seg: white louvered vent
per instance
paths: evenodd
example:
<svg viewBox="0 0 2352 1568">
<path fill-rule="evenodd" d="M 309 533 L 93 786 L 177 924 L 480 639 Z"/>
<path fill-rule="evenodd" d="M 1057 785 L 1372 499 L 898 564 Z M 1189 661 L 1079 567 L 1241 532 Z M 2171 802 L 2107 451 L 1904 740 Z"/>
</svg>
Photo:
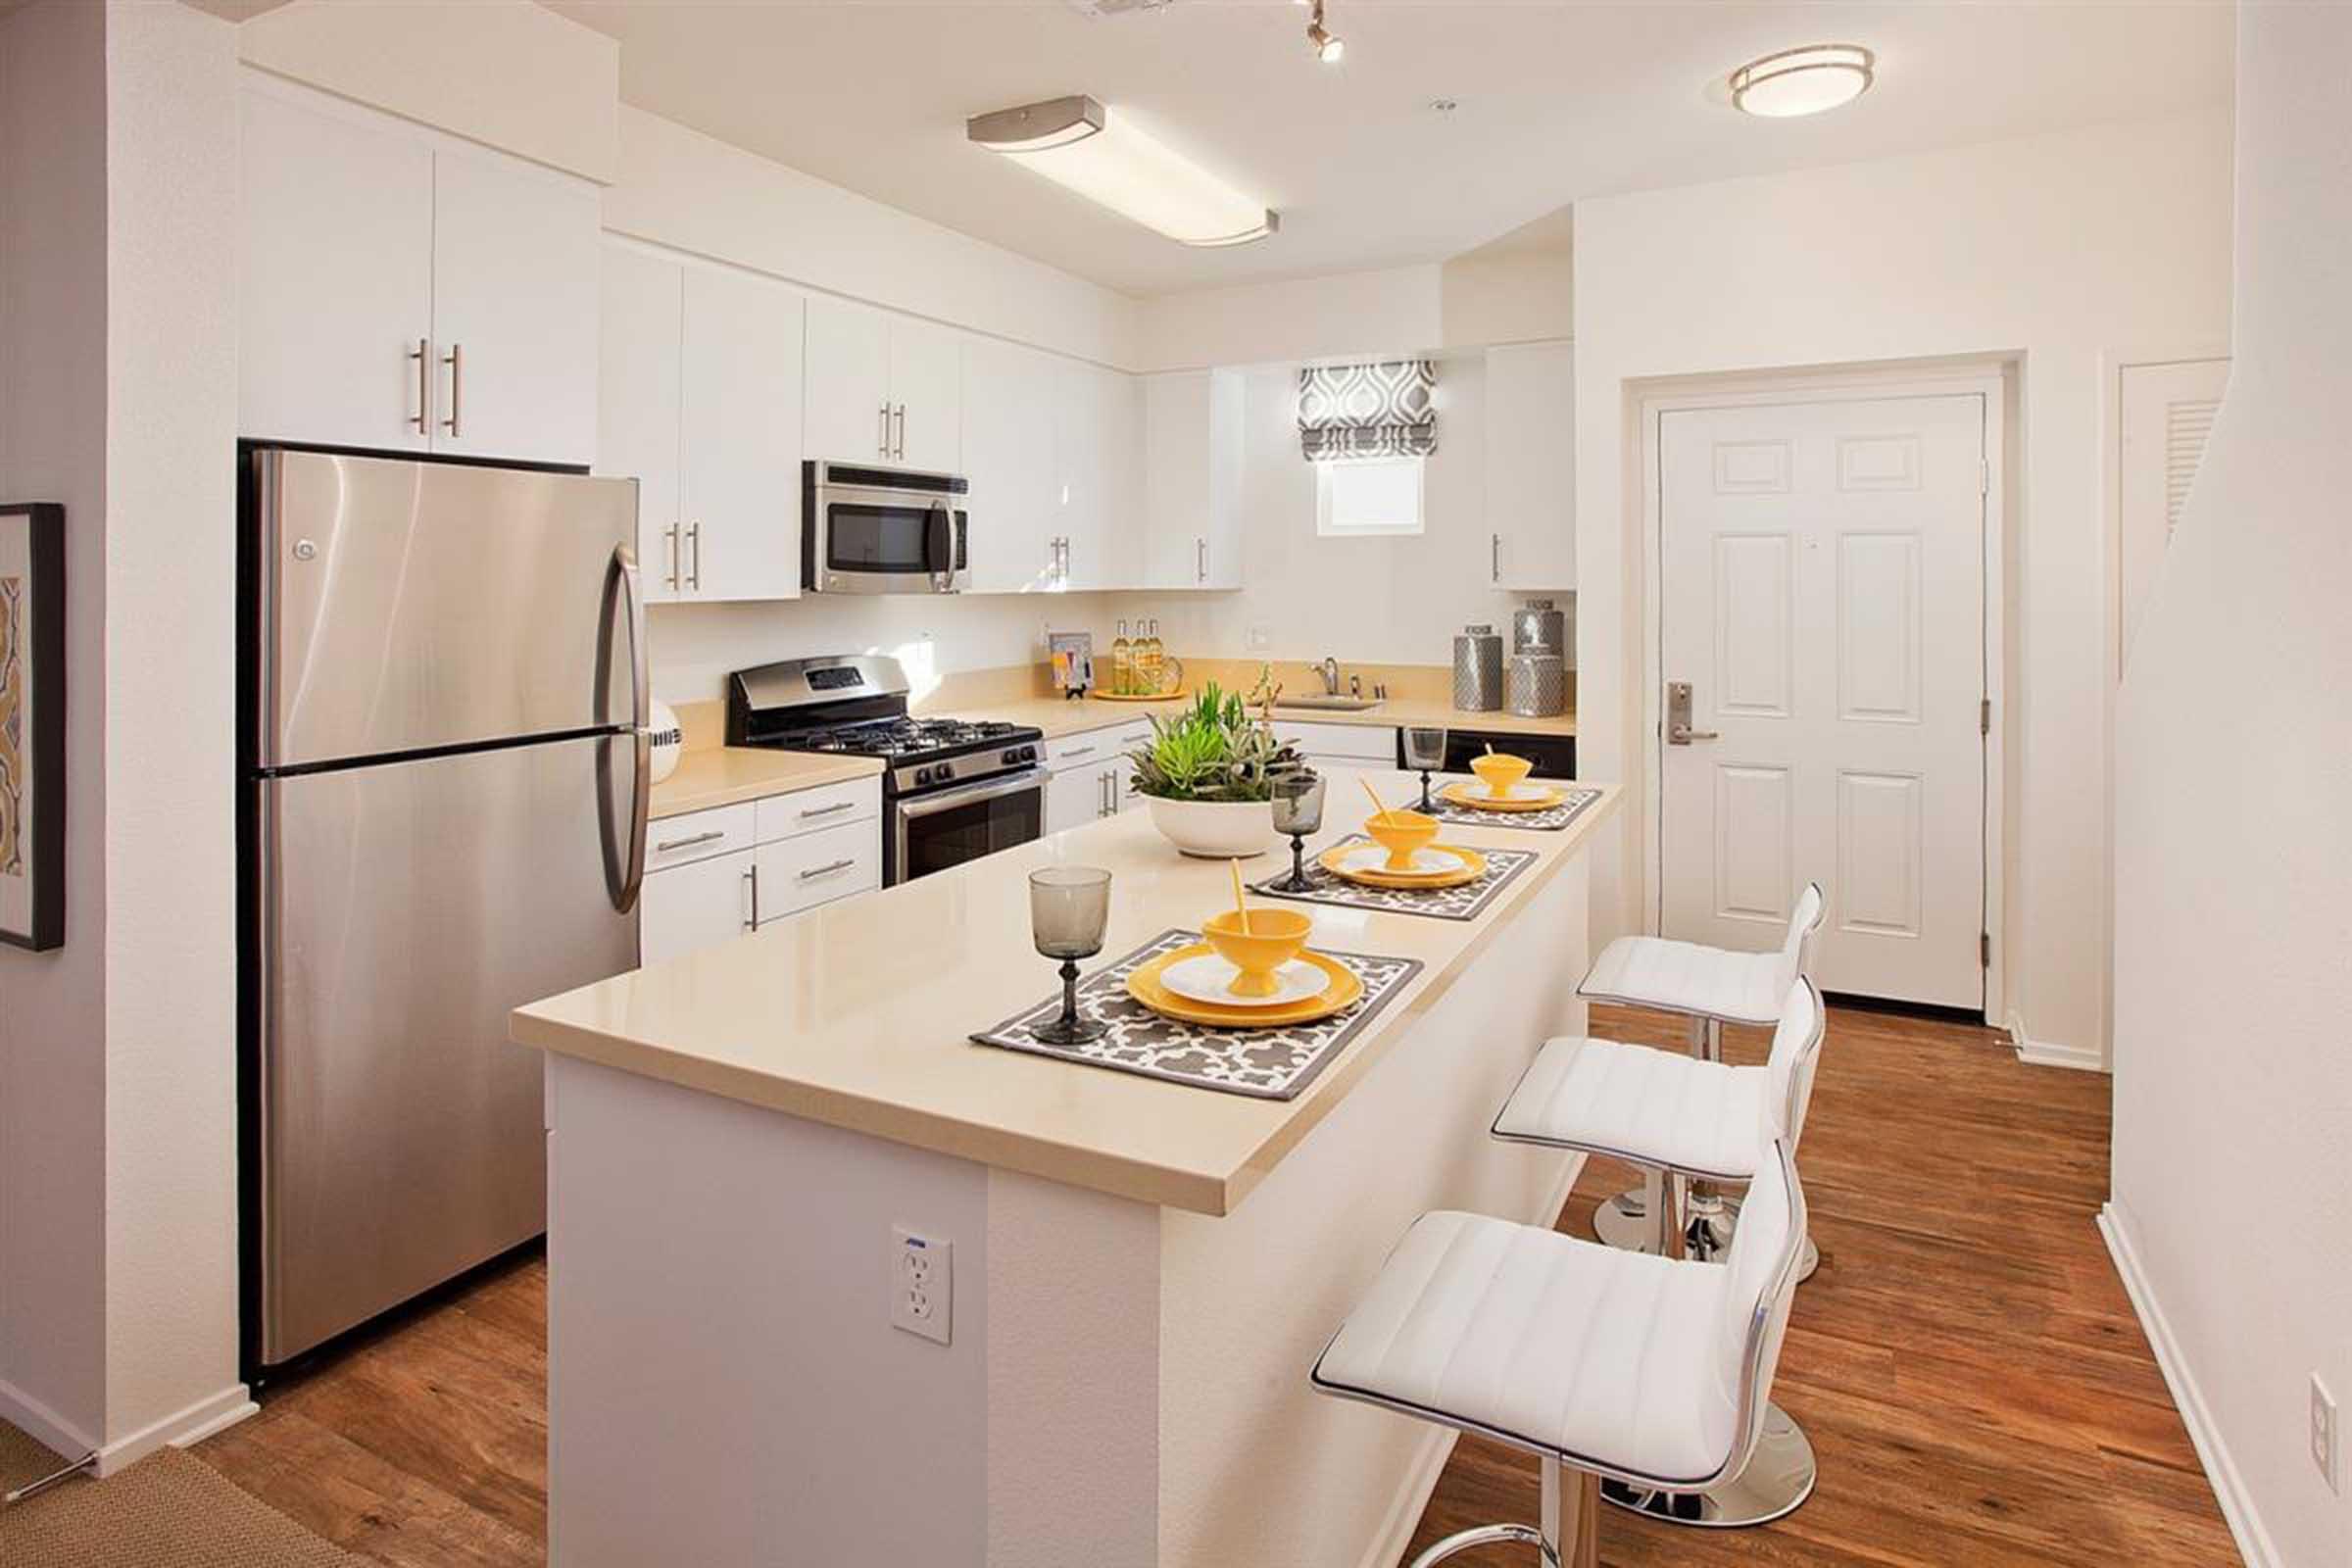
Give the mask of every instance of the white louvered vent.
<svg viewBox="0 0 2352 1568">
<path fill-rule="evenodd" d="M 2210 436 L 2220 405 L 2216 400 L 2183 400 L 2166 404 L 2166 450 L 2165 514 L 2168 544 L 2173 537 Z"/>
</svg>

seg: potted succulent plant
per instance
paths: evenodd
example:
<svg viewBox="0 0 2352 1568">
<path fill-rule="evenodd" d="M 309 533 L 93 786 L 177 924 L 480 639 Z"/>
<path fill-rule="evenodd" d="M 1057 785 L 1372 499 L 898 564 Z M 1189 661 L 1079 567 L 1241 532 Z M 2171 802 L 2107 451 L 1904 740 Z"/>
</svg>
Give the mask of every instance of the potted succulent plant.
<svg viewBox="0 0 2352 1568">
<path fill-rule="evenodd" d="M 1152 738 L 1132 754 L 1134 791 L 1146 799 L 1155 827 L 1183 854 L 1210 858 L 1249 858 L 1264 852 L 1274 840 L 1270 804 L 1275 779 L 1303 765 L 1292 749 L 1276 739 L 1266 716 L 1252 717 L 1240 695 L 1223 690 L 1213 681 L 1205 683 L 1191 706 L 1171 716 L 1153 717 Z"/>
</svg>

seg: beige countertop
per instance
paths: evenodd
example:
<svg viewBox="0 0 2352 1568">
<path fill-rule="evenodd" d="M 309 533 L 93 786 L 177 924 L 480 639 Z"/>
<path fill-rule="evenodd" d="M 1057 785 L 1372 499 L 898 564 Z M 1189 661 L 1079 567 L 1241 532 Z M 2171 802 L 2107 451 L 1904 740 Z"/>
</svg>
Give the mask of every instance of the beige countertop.
<svg viewBox="0 0 2352 1568">
<path fill-rule="evenodd" d="M 653 787 L 648 816 L 661 819 L 861 777 L 879 777 L 884 764 L 873 759 L 717 746 L 686 750 L 671 776 Z"/>
<path fill-rule="evenodd" d="M 1134 1200 L 1213 1214 L 1228 1213 L 1477 960 L 1492 937 L 1612 817 L 1619 791 L 1606 785 L 1604 798 L 1568 830 L 1554 833 L 1448 827 L 1447 838 L 1471 845 L 1534 850 L 1540 858 L 1476 919 L 1462 922 L 1308 905 L 1320 946 L 1420 958 L 1426 966 L 1303 1095 L 1281 1103 L 972 1045 L 966 1037 L 1037 1003 L 1055 986 L 1053 966 L 1032 949 L 1026 880 L 1031 869 L 1056 862 L 1104 866 L 1115 874 L 1104 962 L 1173 926 L 1192 927 L 1230 899 L 1225 863 L 1181 858 L 1137 809 L 906 884 L 832 903 L 741 938 L 527 1006 L 512 1015 L 514 1041 L 785 1113 Z M 1354 830 L 1367 810 L 1359 789 L 1335 787 L 1319 845 Z M 1394 798 L 1415 787 L 1408 775 L 1382 770 L 1364 775 Z"/>
</svg>

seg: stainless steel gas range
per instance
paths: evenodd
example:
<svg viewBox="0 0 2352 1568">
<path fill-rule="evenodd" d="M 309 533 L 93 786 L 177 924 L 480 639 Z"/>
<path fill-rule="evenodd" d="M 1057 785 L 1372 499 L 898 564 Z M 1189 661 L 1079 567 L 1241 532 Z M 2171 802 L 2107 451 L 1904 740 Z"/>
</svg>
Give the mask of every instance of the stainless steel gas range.
<svg viewBox="0 0 2352 1568">
<path fill-rule="evenodd" d="M 900 662 L 884 655 L 857 655 L 787 661 L 738 671 L 728 681 L 727 744 L 876 758 L 888 765 L 883 777 L 884 883 L 891 886 L 1042 837 L 1047 771 L 1042 762 L 1042 730 L 1008 723 L 909 716 L 907 681 Z"/>
</svg>

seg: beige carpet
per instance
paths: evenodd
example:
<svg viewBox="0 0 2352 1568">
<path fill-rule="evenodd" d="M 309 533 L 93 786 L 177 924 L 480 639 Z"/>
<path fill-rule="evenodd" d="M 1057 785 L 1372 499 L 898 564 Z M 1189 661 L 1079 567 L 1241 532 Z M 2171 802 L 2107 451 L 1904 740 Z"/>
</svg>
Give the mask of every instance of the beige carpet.
<svg viewBox="0 0 2352 1568">
<path fill-rule="evenodd" d="M 102 1482 L 76 1476 L 16 1506 L 0 1504 L 0 1563 L 8 1568 L 366 1568 L 365 1560 L 344 1551 L 241 1491 L 205 1464 L 176 1448 L 166 1447 Z M 66 1462 L 18 1430 L 0 1421 L 0 1493 L 25 1484 Z"/>
</svg>

